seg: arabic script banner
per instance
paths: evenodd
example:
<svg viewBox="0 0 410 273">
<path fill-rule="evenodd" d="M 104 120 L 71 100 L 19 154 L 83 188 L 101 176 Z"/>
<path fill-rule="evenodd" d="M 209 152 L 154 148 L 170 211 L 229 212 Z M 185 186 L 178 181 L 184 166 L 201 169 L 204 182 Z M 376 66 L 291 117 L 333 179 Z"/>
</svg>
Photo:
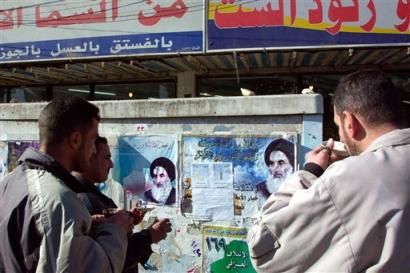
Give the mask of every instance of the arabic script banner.
<svg viewBox="0 0 410 273">
<path fill-rule="evenodd" d="M 205 5 L 203 0 L 147 0 L 143 1 L 125 0 L 75 0 L 59 1 L 37 0 L 28 1 L 18 0 L 0 2 L 0 62 L 7 62 L 69 58 L 69 59 L 89 57 L 161 54 L 180 52 L 203 52 L 204 15 Z"/>
<path fill-rule="evenodd" d="M 294 47 L 294 48 L 311 47 L 352 46 L 359 45 L 394 45 L 399 44 L 406 45 L 410 44 L 409 26 L 410 20 L 410 1 L 406 0 L 291 0 L 261 0 L 257 1 L 239 0 L 210 0 L 208 18 L 208 41 L 207 50 L 216 51 L 234 49 L 267 48 Z"/>
</svg>

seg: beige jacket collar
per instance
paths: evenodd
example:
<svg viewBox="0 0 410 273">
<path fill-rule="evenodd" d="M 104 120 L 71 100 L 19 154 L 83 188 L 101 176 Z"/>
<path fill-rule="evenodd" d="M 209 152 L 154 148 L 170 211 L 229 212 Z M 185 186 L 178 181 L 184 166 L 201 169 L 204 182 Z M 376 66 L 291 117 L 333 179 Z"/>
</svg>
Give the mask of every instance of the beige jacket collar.
<svg viewBox="0 0 410 273">
<path fill-rule="evenodd" d="M 393 146 L 406 144 L 410 144 L 410 128 L 405 128 L 407 129 L 397 129 L 389 132 L 381 136 L 371 143 L 367 148 L 362 154 L 372 152 L 386 146 Z"/>
</svg>

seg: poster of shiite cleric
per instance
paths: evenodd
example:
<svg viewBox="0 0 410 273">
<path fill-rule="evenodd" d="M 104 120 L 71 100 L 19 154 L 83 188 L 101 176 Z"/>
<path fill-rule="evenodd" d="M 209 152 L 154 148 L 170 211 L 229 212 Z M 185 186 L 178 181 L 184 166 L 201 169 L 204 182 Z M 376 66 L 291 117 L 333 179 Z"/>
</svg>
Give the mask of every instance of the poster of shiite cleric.
<svg viewBox="0 0 410 273">
<path fill-rule="evenodd" d="M 296 142 L 296 134 L 277 134 L 268 136 L 183 136 L 182 195 L 183 193 L 182 212 L 192 213 L 194 217 L 216 220 L 225 220 L 232 219 L 236 216 L 249 217 L 254 217 L 267 199 L 295 169 Z"/>
<path fill-rule="evenodd" d="M 112 151 L 114 167 L 112 176 L 114 180 L 120 182 L 128 193 L 132 194 L 133 198 L 145 201 L 154 205 L 158 205 L 177 206 L 177 164 L 178 144 L 177 137 L 173 135 L 140 135 L 136 136 L 119 136 L 117 146 L 112 147 Z"/>
</svg>

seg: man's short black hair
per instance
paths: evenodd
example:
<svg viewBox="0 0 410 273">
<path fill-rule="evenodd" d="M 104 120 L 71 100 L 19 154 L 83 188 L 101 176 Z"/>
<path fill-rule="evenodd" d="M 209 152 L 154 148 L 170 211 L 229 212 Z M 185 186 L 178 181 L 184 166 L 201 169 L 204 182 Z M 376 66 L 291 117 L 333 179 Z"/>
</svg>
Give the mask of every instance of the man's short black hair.
<svg viewBox="0 0 410 273">
<path fill-rule="evenodd" d="M 175 166 L 173 162 L 167 158 L 163 157 L 159 157 L 152 162 L 150 166 L 150 173 L 151 177 L 154 177 L 154 173 L 153 172 L 155 168 L 159 166 L 164 168 L 166 170 L 169 177 L 172 182 L 175 179 L 176 175 L 175 170 Z"/>
<path fill-rule="evenodd" d="M 265 163 L 268 167 L 270 163 L 270 156 L 273 151 L 280 151 L 284 153 L 287 157 L 289 161 L 293 168 L 294 168 L 294 144 L 287 140 L 280 138 L 273 141 L 269 144 L 265 150 L 264 156 L 265 162 Z"/>
<path fill-rule="evenodd" d="M 39 125 L 40 141 L 42 144 L 53 145 L 61 142 L 69 135 L 76 131 L 86 132 L 91 127 L 93 119 L 98 121 L 100 120 L 98 107 L 92 104 L 87 101 L 77 97 L 70 97 L 68 98 L 62 98 L 51 101 L 41 112 L 39 120 Z"/>
<path fill-rule="evenodd" d="M 358 115 L 364 119 L 369 125 L 377 125 L 386 123 L 390 123 L 399 126 L 404 122 L 405 118 L 403 107 L 399 90 L 395 87 L 390 78 L 380 71 L 370 70 L 352 73 L 347 75 L 341 79 L 335 91 L 333 102 L 337 115 L 342 116 L 342 111 L 348 111 Z"/>
<path fill-rule="evenodd" d="M 97 136 L 97 138 L 95 140 L 95 146 L 99 145 L 100 144 L 108 144 L 107 138 L 101 136 Z"/>
</svg>

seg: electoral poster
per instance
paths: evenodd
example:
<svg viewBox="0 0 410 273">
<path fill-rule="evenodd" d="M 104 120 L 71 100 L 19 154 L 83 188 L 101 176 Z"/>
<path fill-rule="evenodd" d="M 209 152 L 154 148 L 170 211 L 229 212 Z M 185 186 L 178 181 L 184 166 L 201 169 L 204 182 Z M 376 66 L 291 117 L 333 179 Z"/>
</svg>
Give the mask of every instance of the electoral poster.
<svg viewBox="0 0 410 273">
<path fill-rule="evenodd" d="M 256 272 L 251 263 L 247 242 L 247 228 L 215 226 L 203 226 L 202 237 L 203 254 L 202 261 L 202 272 L 207 273 L 228 273 L 232 272 L 239 273 L 256 273 Z"/>
<path fill-rule="evenodd" d="M 296 134 L 277 134 L 270 136 L 183 136 L 182 197 L 182 212 L 191 213 L 196 219 L 229 220 L 235 216 L 252 217 L 256 216 L 261 206 L 272 193 L 276 191 L 281 184 L 295 169 Z"/>
<path fill-rule="evenodd" d="M 135 136 L 120 136 L 116 146 L 111 147 L 113 156 L 114 167 L 112 171 L 112 178 L 123 185 L 124 190 L 135 199 L 141 200 L 155 205 L 168 206 L 177 206 L 178 180 L 177 162 L 178 146 L 177 136 L 171 135 L 137 135 Z"/>
</svg>

